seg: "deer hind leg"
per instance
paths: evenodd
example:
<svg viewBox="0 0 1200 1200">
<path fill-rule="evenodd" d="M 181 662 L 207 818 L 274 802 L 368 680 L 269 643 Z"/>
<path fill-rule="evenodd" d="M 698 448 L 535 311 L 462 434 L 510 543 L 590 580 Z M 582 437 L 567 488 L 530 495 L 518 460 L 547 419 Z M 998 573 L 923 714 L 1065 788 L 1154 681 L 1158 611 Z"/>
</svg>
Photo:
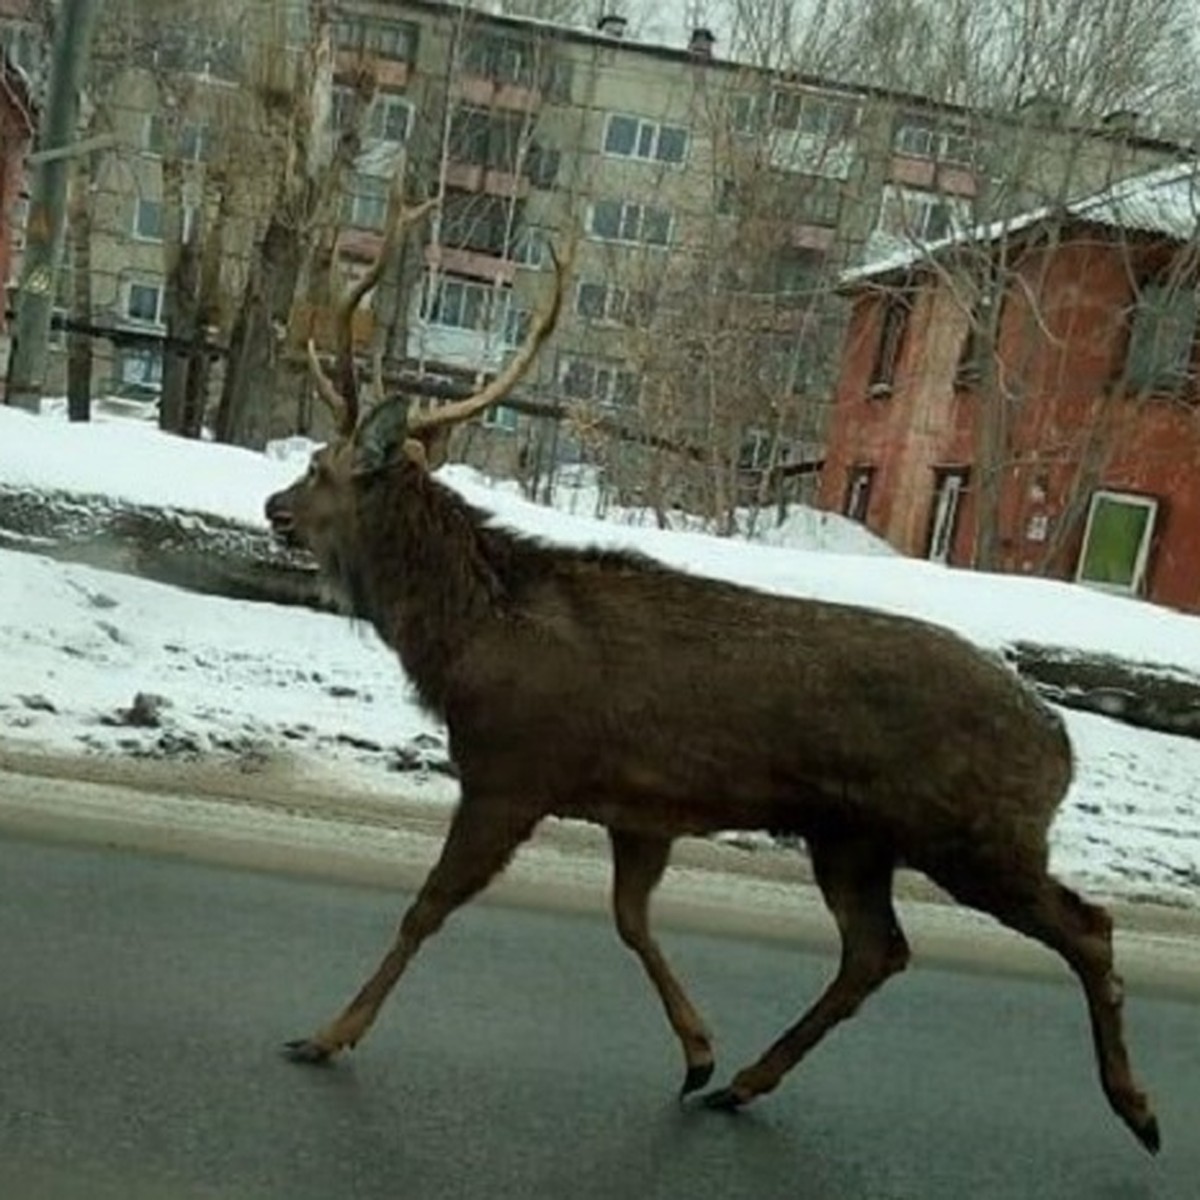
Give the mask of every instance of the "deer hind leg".
<svg viewBox="0 0 1200 1200">
<path fill-rule="evenodd" d="M 909 959 L 909 949 L 892 905 L 892 880 L 896 860 L 890 846 L 865 839 L 809 839 L 815 878 L 838 927 L 842 944 L 841 964 L 834 979 L 813 1006 L 754 1063 L 737 1073 L 729 1086 L 707 1094 L 703 1100 L 707 1106 L 732 1111 L 778 1086 L 782 1079 L 835 1025 L 854 1015 L 862 1002 L 890 976 L 904 969 Z"/>
<path fill-rule="evenodd" d="M 395 940 L 375 971 L 337 1018 L 309 1038 L 288 1042 L 285 1049 L 293 1062 L 322 1063 L 344 1048 L 353 1048 L 369 1029 L 388 995 L 423 942 L 438 930 L 450 914 L 477 894 L 503 869 L 519 845 L 531 835 L 537 818 L 506 810 L 501 804 L 468 802 L 464 800 L 457 809 L 438 860 L 414 900 L 403 916 Z"/>
<path fill-rule="evenodd" d="M 611 829 L 609 833 L 614 868 L 612 900 L 616 927 L 621 939 L 638 957 L 660 997 L 670 1024 L 680 1042 L 687 1067 L 680 1095 L 685 1095 L 705 1085 L 713 1074 L 714 1060 L 710 1033 L 678 981 L 650 932 L 648 917 L 649 897 L 662 876 L 670 854 L 672 840 Z"/>
<path fill-rule="evenodd" d="M 1156 1153 L 1161 1145 L 1159 1127 L 1147 1097 L 1135 1082 L 1124 1038 L 1122 1017 L 1123 983 L 1114 968 L 1111 919 L 1105 909 L 1087 902 L 1050 876 L 1044 866 L 1018 874 L 1012 864 L 971 864 L 958 857 L 951 871 L 928 872 L 960 901 L 994 916 L 1003 924 L 1038 941 L 1059 954 L 1074 972 L 1085 993 L 1100 1081 L 1109 1104 L 1148 1151 Z"/>
</svg>

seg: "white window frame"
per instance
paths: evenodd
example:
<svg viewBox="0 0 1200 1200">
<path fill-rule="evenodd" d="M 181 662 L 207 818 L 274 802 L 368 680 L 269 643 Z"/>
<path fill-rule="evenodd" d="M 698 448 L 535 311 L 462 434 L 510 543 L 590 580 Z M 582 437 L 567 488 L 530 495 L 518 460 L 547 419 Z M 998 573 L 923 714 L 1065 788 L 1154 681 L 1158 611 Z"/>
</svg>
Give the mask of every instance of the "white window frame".
<svg viewBox="0 0 1200 1200">
<path fill-rule="evenodd" d="M 501 433 L 512 434 L 518 432 L 519 414 L 516 409 L 503 404 L 496 404 L 485 409 L 481 416 L 481 423 L 483 427 Z"/>
<path fill-rule="evenodd" d="M 342 223 L 348 228 L 381 232 L 386 228 L 390 188 L 390 183 L 385 177 L 364 173 L 356 173 L 347 177 L 346 187 L 343 192 L 340 213 Z"/>
<path fill-rule="evenodd" d="M 447 329 L 482 334 L 495 334 L 506 344 L 511 344 L 509 324 L 509 316 L 512 311 L 512 290 L 507 288 L 496 289 L 493 284 L 460 276 L 442 274 L 426 276 L 424 300 L 424 323 L 431 328 Z M 467 298 L 472 295 L 479 295 L 478 319 L 469 323 L 465 319 Z M 448 298 L 448 288 L 450 297 L 458 295 L 458 320 L 445 320 L 445 308 L 452 306 L 453 300 Z"/>
<path fill-rule="evenodd" d="M 605 198 L 589 204 L 587 208 L 587 235 L 594 240 L 616 245 L 643 246 L 654 249 L 668 249 L 674 242 L 675 218 L 671 210 L 635 201 L 616 200 Z M 607 235 L 596 230 L 596 214 L 600 204 L 616 204 L 620 206 L 618 225 L 624 228 L 632 214 L 636 212 L 637 235 L 632 237 Z M 665 241 L 650 241 L 643 237 L 646 215 L 650 212 L 664 214 L 667 219 L 667 231 Z"/>
<path fill-rule="evenodd" d="M 597 325 L 618 326 L 630 325 L 630 315 L 635 302 L 635 292 L 626 286 L 592 280 L 580 280 L 577 286 L 575 301 L 575 313 L 583 320 Z M 583 302 L 585 289 L 594 289 L 602 293 L 598 315 L 586 311 Z"/>
<path fill-rule="evenodd" d="M 352 54 L 361 53 L 365 57 L 374 57 L 394 62 L 411 63 L 415 54 L 418 34 L 411 22 L 347 13 L 334 21 L 334 49 L 339 52 Z"/>
<path fill-rule="evenodd" d="M 204 120 L 184 120 L 179 130 L 180 139 L 179 154 L 180 160 L 193 163 L 206 161 L 213 132 L 212 124 Z M 147 157 L 158 159 L 165 157 L 165 123 L 161 113 L 156 112 L 145 115 L 142 136 L 142 153 Z M 186 144 L 184 134 L 190 130 L 196 134 L 191 153 L 182 153 Z M 159 134 L 155 138 L 156 128 Z"/>
<path fill-rule="evenodd" d="M 1159 500 L 1154 497 L 1108 489 L 1099 489 L 1093 492 L 1089 500 L 1088 513 L 1075 572 L 1076 582 L 1098 590 L 1124 595 L 1139 595 L 1145 581 L 1150 549 L 1160 508 Z M 1135 558 L 1132 580 L 1126 585 L 1086 578 L 1083 573 L 1097 509 L 1104 501 L 1145 509 L 1149 515 Z"/>
<path fill-rule="evenodd" d="M 608 114 L 605 122 L 602 147 L 604 157 L 657 164 L 678 169 L 686 166 L 690 149 L 690 132 L 686 126 L 654 120 L 629 113 L 615 112 Z M 618 121 L 632 122 L 634 126 L 633 148 L 629 151 L 611 149 L 609 145 L 613 124 Z M 661 154 L 663 133 L 668 130 L 682 135 L 683 146 L 679 159 L 664 158 Z"/>
<path fill-rule="evenodd" d="M 875 231 L 895 238 L 918 242 L 933 242 L 965 231 L 970 225 L 971 204 L 968 198 L 949 195 L 944 193 L 890 184 L 883 188 Z M 931 236 L 928 229 L 939 209 L 948 210 L 947 229 Z M 899 210 L 899 221 L 894 223 L 891 217 Z"/>
<path fill-rule="evenodd" d="M 512 234 L 507 253 L 508 260 L 528 269 L 535 270 L 542 270 L 549 261 L 549 238 L 548 231 L 538 226 L 524 226 Z"/>
<path fill-rule="evenodd" d="M 970 168 L 974 160 L 974 140 L 966 130 L 939 128 L 918 118 L 900 119 L 893 137 L 893 152 L 906 157 L 931 160 L 948 165 Z"/>
<path fill-rule="evenodd" d="M 117 373 L 121 385 L 139 387 L 148 392 L 156 393 L 161 391 L 163 372 L 163 352 L 161 348 L 146 347 L 142 348 L 123 348 L 118 355 Z M 130 372 L 127 368 L 134 363 L 144 363 L 150 368 L 140 375 Z"/>
<path fill-rule="evenodd" d="M 160 327 L 164 326 L 163 315 L 163 308 L 165 296 L 165 285 L 160 282 L 150 282 L 140 279 L 126 281 L 123 287 L 124 299 L 123 306 L 123 319 L 139 326 L 150 327 Z M 142 288 L 156 293 L 155 316 L 151 319 L 134 315 L 131 310 L 133 288 Z"/>
<path fill-rule="evenodd" d="M 624 408 L 636 406 L 640 393 L 636 372 L 618 359 L 579 354 L 562 354 L 558 363 L 558 380 L 564 394 L 568 399 L 593 405 L 606 411 L 619 411 Z M 592 369 L 594 382 L 604 379 L 604 386 L 592 389 L 590 396 L 566 391 L 566 384 L 575 366 L 583 366 Z M 629 401 L 621 402 L 616 397 L 618 381 L 622 375 L 631 377 L 634 385 Z"/>
<path fill-rule="evenodd" d="M 163 215 L 162 210 L 164 206 L 161 198 L 157 199 L 142 196 L 138 196 L 135 201 L 132 235 L 134 241 L 153 244 L 160 244 L 164 241 L 161 229 Z M 160 231 L 156 234 L 148 234 L 141 231 L 143 207 L 151 204 L 158 208 Z M 190 238 L 196 215 L 195 205 L 184 204 L 182 237 L 186 241 Z"/>
</svg>

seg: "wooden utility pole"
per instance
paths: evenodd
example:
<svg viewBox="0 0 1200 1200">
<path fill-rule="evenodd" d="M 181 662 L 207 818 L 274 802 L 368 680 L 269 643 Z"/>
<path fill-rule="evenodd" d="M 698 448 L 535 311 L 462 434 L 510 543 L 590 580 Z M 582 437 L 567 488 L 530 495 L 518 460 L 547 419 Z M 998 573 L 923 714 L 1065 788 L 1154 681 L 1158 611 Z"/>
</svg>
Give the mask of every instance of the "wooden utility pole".
<svg viewBox="0 0 1200 1200">
<path fill-rule="evenodd" d="M 71 170 L 72 144 L 76 136 L 80 93 L 89 52 L 97 0 L 62 0 L 57 12 L 48 93 L 39 128 L 37 153 L 31 157 L 33 174 L 23 267 L 20 279 L 9 363 L 6 400 L 10 404 L 36 411 L 44 390 L 48 337 L 63 247 L 68 180 Z M 71 414 L 86 419 L 87 414 Z"/>
</svg>

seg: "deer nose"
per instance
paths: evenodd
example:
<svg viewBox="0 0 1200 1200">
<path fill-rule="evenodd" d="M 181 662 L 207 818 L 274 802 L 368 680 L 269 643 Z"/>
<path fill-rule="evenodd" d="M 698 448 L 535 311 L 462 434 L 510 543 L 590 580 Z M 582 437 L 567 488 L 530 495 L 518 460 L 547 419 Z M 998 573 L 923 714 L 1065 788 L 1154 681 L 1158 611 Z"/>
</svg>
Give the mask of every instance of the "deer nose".
<svg viewBox="0 0 1200 1200">
<path fill-rule="evenodd" d="M 264 508 L 265 516 L 272 526 L 279 527 L 291 524 L 291 515 L 286 502 L 282 493 L 276 493 L 267 498 Z"/>
</svg>

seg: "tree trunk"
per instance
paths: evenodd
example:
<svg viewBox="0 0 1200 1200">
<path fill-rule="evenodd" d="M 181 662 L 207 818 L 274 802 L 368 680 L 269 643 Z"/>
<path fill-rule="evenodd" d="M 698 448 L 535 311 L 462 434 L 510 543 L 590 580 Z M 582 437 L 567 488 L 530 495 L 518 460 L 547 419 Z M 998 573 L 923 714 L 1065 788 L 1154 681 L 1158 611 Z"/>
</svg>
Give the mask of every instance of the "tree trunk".
<svg viewBox="0 0 1200 1200">
<path fill-rule="evenodd" d="M 91 165 L 86 158 L 76 163 L 69 216 L 70 245 L 72 269 L 71 280 L 72 285 L 71 310 L 74 321 L 83 326 L 90 326 L 92 319 L 91 258 Z M 92 373 L 93 365 L 92 339 L 86 332 L 68 332 L 67 389 L 69 419 L 74 422 L 89 421 L 91 413 Z"/>
<path fill-rule="evenodd" d="M 280 332 L 287 328 L 304 253 L 299 230 L 278 217 L 272 216 L 251 267 L 242 303 L 233 327 L 215 432 L 218 441 L 260 448 L 265 445 L 271 431 L 271 411 L 279 385 Z"/>
<path fill-rule="evenodd" d="M 194 333 L 197 273 L 196 221 L 189 231 L 184 220 L 183 167 L 177 156 L 172 154 L 163 158 L 162 171 L 164 238 L 164 269 L 163 317 L 169 341 L 163 352 L 159 424 L 164 431 L 182 433 L 190 354 L 178 343 L 189 341 Z M 173 147 L 178 139 L 173 129 L 170 142 Z"/>
</svg>

